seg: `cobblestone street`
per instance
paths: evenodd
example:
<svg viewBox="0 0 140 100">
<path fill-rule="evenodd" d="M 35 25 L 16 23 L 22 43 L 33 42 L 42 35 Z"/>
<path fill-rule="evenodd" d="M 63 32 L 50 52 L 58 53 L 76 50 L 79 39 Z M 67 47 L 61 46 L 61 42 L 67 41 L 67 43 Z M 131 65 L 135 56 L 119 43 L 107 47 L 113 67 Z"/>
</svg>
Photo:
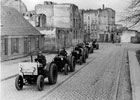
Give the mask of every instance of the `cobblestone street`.
<svg viewBox="0 0 140 100">
<path fill-rule="evenodd" d="M 79 72 L 70 79 L 56 90 L 46 97 L 44 100 L 74 100 L 72 99 L 79 100 L 111 100 L 114 98 L 115 92 L 116 84 L 118 80 L 117 79 L 118 74 L 121 64 L 124 50 L 122 48 L 113 46 L 112 47 L 104 49 L 104 52 L 100 52 L 102 53 L 98 54 L 98 57 L 90 63 Z"/>
<path fill-rule="evenodd" d="M 15 77 L 1 82 L 3 92 L 2 93 L 3 100 L 117 100 L 124 100 L 121 94 L 126 92 L 123 91 L 129 88 L 125 85 L 129 83 L 122 82 L 124 83 L 119 83 L 119 81 L 124 81 L 118 77 L 127 75 L 128 77 L 127 73 L 120 72 L 120 68 L 123 72 L 126 68 L 121 66 L 125 66 L 126 61 L 127 62 L 125 58 L 127 53 L 125 48 L 130 45 L 122 45 L 110 44 L 106 43 L 106 44 L 102 43 L 99 50 L 95 50 L 93 54 L 90 54 L 88 59 L 86 63 L 81 66 L 82 65 L 76 65 L 76 71 L 67 75 L 66 76 L 60 73 L 59 72 L 58 81 L 55 85 L 51 85 L 47 84 L 48 80 L 45 81 L 45 86 L 43 91 L 38 91 L 35 84 L 35 86 L 24 86 L 22 91 L 17 91 L 14 85 Z M 131 95 L 124 95 L 129 97 L 127 98 L 131 98 Z M 132 47 L 138 47 L 137 45 L 133 45 Z M 125 87 L 123 88 L 122 89 L 120 84 L 123 84 L 121 85 Z M 118 90 L 118 85 L 121 89 Z M 117 96 L 118 91 L 120 94 L 118 95 Z M 128 100 L 132 100 L 130 99 L 125 99 Z"/>
</svg>

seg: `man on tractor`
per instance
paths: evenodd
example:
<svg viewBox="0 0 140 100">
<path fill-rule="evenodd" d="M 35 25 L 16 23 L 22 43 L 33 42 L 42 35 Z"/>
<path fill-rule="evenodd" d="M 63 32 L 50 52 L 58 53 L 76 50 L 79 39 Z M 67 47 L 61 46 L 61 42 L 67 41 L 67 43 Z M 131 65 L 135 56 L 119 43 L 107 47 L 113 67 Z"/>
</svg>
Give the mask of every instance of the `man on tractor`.
<svg viewBox="0 0 140 100">
<path fill-rule="evenodd" d="M 68 54 L 66 50 L 65 51 L 65 47 L 63 47 L 61 51 L 60 49 L 59 55 L 64 57 L 64 59 L 69 65 L 67 58 L 67 54 Z"/>
<path fill-rule="evenodd" d="M 39 51 L 36 59 L 35 58 L 36 63 L 37 61 L 43 65 L 43 69 L 46 65 L 46 59 L 44 55 L 43 56 L 42 51 Z"/>
<path fill-rule="evenodd" d="M 66 52 L 65 47 L 63 47 L 63 48 L 59 53 L 59 55 L 61 55 L 65 57 L 67 56 L 67 50 Z"/>
<path fill-rule="evenodd" d="M 78 45 L 75 47 L 75 50 L 79 51 L 79 54 L 83 53 L 82 52 L 80 48 L 82 46 Z"/>
</svg>

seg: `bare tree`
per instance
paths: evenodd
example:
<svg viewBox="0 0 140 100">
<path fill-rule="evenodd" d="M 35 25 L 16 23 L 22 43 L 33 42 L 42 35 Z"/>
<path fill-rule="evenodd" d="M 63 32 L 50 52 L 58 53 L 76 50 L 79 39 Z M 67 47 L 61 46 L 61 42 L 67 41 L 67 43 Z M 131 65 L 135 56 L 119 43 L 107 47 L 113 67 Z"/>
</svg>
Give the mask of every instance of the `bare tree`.
<svg viewBox="0 0 140 100">
<path fill-rule="evenodd" d="M 128 8 L 127 9 L 127 13 L 128 15 L 124 17 L 121 21 L 127 21 L 130 25 L 130 27 L 140 26 L 140 0 L 132 0 Z"/>
</svg>

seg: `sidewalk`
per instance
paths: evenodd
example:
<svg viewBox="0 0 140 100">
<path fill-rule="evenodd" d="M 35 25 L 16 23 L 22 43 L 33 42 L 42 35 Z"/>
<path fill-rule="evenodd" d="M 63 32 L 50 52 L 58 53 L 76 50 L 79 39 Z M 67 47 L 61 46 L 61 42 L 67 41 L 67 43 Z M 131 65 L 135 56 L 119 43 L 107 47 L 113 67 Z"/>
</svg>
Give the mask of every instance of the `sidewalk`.
<svg viewBox="0 0 140 100">
<path fill-rule="evenodd" d="M 13 60 L 1 62 L 1 81 L 8 79 L 12 77 L 14 77 L 18 74 L 19 70 L 18 67 L 18 63 L 26 61 L 30 61 L 31 57 L 30 59 L 30 56 L 26 57 L 25 57 Z M 56 54 L 44 54 L 46 58 L 47 62 L 51 62 L 54 57 Z M 69 54 L 72 48 L 67 48 L 69 49 L 66 49 L 68 53 Z M 35 57 L 37 56 L 33 56 L 33 60 Z"/>
<path fill-rule="evenodd" d="M 131 81 L 132 91 L 132 96 L 133 100 L 140 100 L 140 67 L 138 61 L 136 57 L 136 53 L 133 51 L 128 51 L 129 60 L 130 74 Z"/>
</svg>

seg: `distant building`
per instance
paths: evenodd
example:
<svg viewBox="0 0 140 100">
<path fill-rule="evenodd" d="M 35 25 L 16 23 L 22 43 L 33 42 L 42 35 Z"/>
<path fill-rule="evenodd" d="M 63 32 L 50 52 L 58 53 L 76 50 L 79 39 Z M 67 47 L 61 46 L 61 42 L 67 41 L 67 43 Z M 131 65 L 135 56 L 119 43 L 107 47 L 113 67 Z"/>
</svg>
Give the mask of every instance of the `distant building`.
<svg viewBox="0 0 140 100">
<path fill-rule="evenodd" d="M 24 18 L 18 11 L 13 8 L 5 6 L 2 6 L 1 9 L 1 59 L 2 61 L 11 59 L 25 56 L 27 55 L 34 50 L 43 48 L 44 44 L 44 35 L 43 35 L 37 30 L 26 20 Z"/>
<path fill-rule="evenodd" d="M 79 12 L 78 17 L 78 29 L 79 33 L 78 31 L 79 35 L 78 37 L 80 38 L 79 41 L 80 42 L 82 42 L 86 39 L 84 38 L 86 34 L 84 30 L 84 19 L 83 21 L 84 17 L 84 10 L 83 9 L 79 9 L 78 12 Z"/>
<path fill-rule="evenodd" d="M 109 8 L 104 8 L 104 4 L 103 6 L 103 9 L 99 9 L 99 13 L 100 11 L 99 16 L 99 37 L 100 41 L 107 41 L 105 42 L 109 41 L 112 41 L 113 37 L 114 39 L 115 29 L 115 11 L 113 9 Z"/>
<path fill-rule="evenodd" d="M 136 43 L 140 43 L 140 32 L 139 32 L 135 30 L 128 30 L 130 29 L 123 31 L 121 37 L 121 42 L 129 42 Z"/>
<path fill-rule="evenodd" d="M 35 25 L 39 31 L 44 29 L 45 32 L 50 32 L 50 31 L 54 32 L 54 30 L 56 30 L 55 33 L 56 34 L 57 46 L 56 44 L 57 48 L 59 48 L 68 46 L 79 43 L 81 39 L 81 33 L 78 28 L 79 28 L 79 14 L 78 16 L 79 12 L 78 7 L 76 5 L 67 3 L 62 3 L 60 4 L 52 2 L 46 1 L 45 0 L 44 4 L 39 4 L 35 6 L 36 20 Z"/>
<path fill-rule="evenodd" d="M 87 37 L 87 40 L 93 39 L 96 38 L 94 39 L 98 38 L 97 35 L 97 28 L 99 25 L 99 20 L 98 15 L 99 17 L 99 11 L 98 10 L 94 10 L 90 9 L 91 10 L 86 10 L 84 13 L 84 29 L 87 34 L 86 39 Z"/>
<path fill-rule="evenodd" d="M 32 11 L 27 11 L 25 15 L 24 16 L 24 17 L 31 25 L 35 27 L 36 14 L 34 10 Z"/>
<path fill-rule="evenodd" d="M 123 25 L 121 24 L 114 24 L 116 25 L 116 29 L 119 29 L 123 27 Z"/>
<path fill-rule="evenodd" d="M 63 4 L 55 4 L 54 7 L 54 27 L 65 28 L 70 29 L 67 31 L 71 34 L 69 34 L 72 38 L 71 40 L 72 44 L 76 44 L 80 41 L 81 37 L 80 39 L 79 25 L 78 27 L 79 21 L 78 23 L 79 19 L 79 15 L 78 6 L 77 6 L 73 4 L 65 3 L 61 3 Z"/>
<path fill-rule="evenodd" d="M 48 29 L 52 29 L 50 28 L 53 27 L 53 21 L 54 9 L 53 11 L 54 7 L 54 3 L 53 2 L 45 1 L 44 0 L 44 4 L 37 4 L 35 7 L 35 13 L 37 14 L 36 19 L 36 21 L 35 26 L 38 27 L 48 27 Z M 45 20 L 42 20 L 43 19 Z"/>
<path fill-rule="evenodd" d="M 113 40 L 115 32 L 115 27 L 116 29 L 115 22 L 115 11 L 113 9 L 109 8 L 105 8 L 103 4 L 103 8 L 102 9 L 92 10 L 94 9 L 85 10 L 84 15 L 84 25 L 86 32 L 89 36 L 92 39 L 96 38 L 97 39 L 100 41 L 105 41 L 107 42 Z"/>
<path fill-rule="evenodd" d="M 22 1 L 23 0 L 1 0 L 3 6 L 6 6 L 14 8 L 20 12 L 21 14 L 25 15 L 27 11 L 27 7 L 26 6 Z"/>
</svg>

